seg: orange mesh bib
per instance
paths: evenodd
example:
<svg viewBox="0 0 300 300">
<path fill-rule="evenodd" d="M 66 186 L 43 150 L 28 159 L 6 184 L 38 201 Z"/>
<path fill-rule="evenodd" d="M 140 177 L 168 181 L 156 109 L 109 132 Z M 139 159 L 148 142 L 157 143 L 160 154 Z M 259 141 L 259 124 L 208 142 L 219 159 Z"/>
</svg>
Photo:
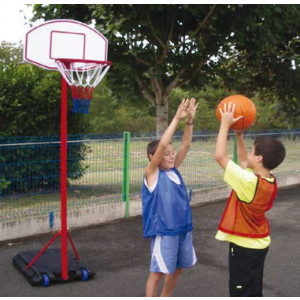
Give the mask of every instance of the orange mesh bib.
<svg viewBox="0 0 300 300">
<path fill-rule="evenodd" d="M 262 238 L 269 235 L 269 224 L 265 214 L 272 206 L 277 193 L 277 183 L 275 177 L 271 175 L 274 179 L 274 182 L 270 182 L 265 179 L 258 176 L 258 181 L 255 194 L 253 199 L 250 203 L 242 202 L 238 197 L 235 191 L 232 191 L 218 228 L 223 232 L 243 237 L 258 238 Z"/>
</svg>

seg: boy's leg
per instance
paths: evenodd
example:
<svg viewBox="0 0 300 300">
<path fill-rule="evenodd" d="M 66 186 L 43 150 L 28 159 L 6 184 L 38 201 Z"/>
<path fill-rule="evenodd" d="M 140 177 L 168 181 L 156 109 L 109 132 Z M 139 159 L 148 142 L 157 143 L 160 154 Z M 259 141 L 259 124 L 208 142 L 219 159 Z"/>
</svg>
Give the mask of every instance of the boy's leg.
<svg viewBox="0 0 300 300">
<path fill-rule="evenodd" d="M 229 282 L 230 292 L 230 296 L 236 297 L 243 296 L 258 296 L 262 297 L 263 283 L 263 273 L 265 258 L 268 252 L 268 248 L 264 249 L 251 249 L 237 246 L 237 245 L 230 243 L 229 246 L 229 273 L 230 277 Z"/>
<path fill-rule="evenodd" d="M 176 270 L 176 266 L 179 240 L 178 236 L 156 236 L 151 238 L 151 253 L 150 274 L 146 286 L 146 296 L 157 296 L 157 293 L 161 279 L 166 273 L 166 276 L 170 275 L 174 275 Z M 168 286 L 171 278 L 166 280 L 167 288 Z M 171 279 L 171 284 L 173 281 Z"/>
<path fill-rule="evenodd" d="M 182 272 L 182 269 L 176 269 L 174 273 L 175 274 L 166 274 L 165 277 L 163 287 L 161 292 L 160 297 L 169 297 L 171 296 L 176 285 L 177 281 L 179 277 Z"/>
<path fill-rule="evenodd" d="M 189 233 L 183 234 L 179 236 L 179 246 L 177 259 L 177 263 L 176 267 L 177 269 L 181 269 L 190 268 L 196 264 L 197 260 L 196 254 L 194 249 L 192 232 L 190 231 Z"/>
<path fill-rule="evenodd" d="M 157 297 L 158 287 L 159 289 L 159 284 L 163 276 L 163 273 L 151 272 L 148 278 L 146 285 L 146 297 Z"/>
<path fill-rule="evenodd" d="M 173 274 L 167 274 L 165 277 L 163 288 L 160 296 L 171 296 L 172 293 L 175 287 L 179 277 L 183 269 L 192 267 L 197 261 L 197 258 L 194 250 L 192 232 L 188 232 L 179 236 L 179 241 L 177 257 L 176 269 Z"/>
</svg>

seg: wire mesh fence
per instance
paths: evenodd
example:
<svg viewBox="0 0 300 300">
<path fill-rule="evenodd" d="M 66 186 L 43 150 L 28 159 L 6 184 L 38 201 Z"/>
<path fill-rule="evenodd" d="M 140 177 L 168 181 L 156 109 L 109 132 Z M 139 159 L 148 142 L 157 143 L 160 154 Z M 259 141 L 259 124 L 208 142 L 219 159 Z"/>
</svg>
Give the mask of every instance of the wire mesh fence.
<svg viewBox="0 0 300 300">
<path fill-rule="evenodd" d="M 68 209 L 84 207 L 93 204 L 106 204 L 113 206 L 124 200 L 123 190 L 124 180 L 129 180 L 130 200 L 139 197 L 145 167 L 148 161 L 146 153 L 147 144 L 156 138 L 154 133 L 141 133 L 139 134 L 131 134 L 129 158 L 129 178 L 124 178 L 124 143 L 122 134 L 112 135 L 84 135 L 68 137 Z M 0 171 L 0 223 L 60 211 L 60 142 L 58 136 L 46 137 L 0 138 Z M 193 133 L 193 142 L 188 154 L 180 169 L 188 189 L 198 190 L 209 189 L 225 185 L 222 179 L 223 171 L 214 160 L 214 154 L 217 132 L 202 131 Z M 285 146 L 287 151 L 286 159 L 274 172 L 278 178 L 290 176 L 300 175 L 300 130 L 294 129 L 282 131 L 250 131 L 245 134 L 245 144 L 250 151 L 255 138 L 259 136 L 266 136 L 281 139 Z M 232 132 L 228 138 L 228 155 L 233 160 L 234 135 Z M 182 132 L 176 132 L 173 139 L 174 149 L 178 150 L 181 144 Z"/>
</svg>

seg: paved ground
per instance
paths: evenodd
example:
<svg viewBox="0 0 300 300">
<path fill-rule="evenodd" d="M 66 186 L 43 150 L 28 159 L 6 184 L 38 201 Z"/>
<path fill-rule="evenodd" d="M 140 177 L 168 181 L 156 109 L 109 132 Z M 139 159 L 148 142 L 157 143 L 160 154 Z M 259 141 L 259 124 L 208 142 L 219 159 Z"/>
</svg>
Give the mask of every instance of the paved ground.
<svg viewBox="0 0 300 300">
<path fill-rule="evenodd" d="M 30 286 L 21 273 L 12 266 L 12 257 L 21 252 L 29 250 L 41 249 L 54 234 L 42 235 L 0 243 L 0 296 L 30 297 L 55 296 L 113 296 L 118 297 L 127 296 L 144 296 L 144 287 L 148 276 L 149 252 L 150 245 L 148 240 L 142 239 L 142 225 L 141 218 L 140 217 L 109 224 L 101 225 L 94 227 L 70 231 L 79 253 L 86 266 L 96 272 L 94 279 L 86 282 L 74 282 L 62 284 L 53 284 L 46 288 Z M 271 228 L 272 243 L 266 260 L 264 284 L 264 296 L 283 296 L 300 297 L 300 258 L 299 254 L 300 242 L 299 236 L 300 224 L 299 220 L 300 212 L 300 185 L 287 189 L 280 189 L 272 211 L 268 214 Z M 214 239 L 217 226 L 226 203 L 224 200 L 218 203 L 193 208 L 194 236 L 194 242 L 199 262 L 195 267 L 184 272 L 177 285 L 174 296 L 212 297 L 217 296 L 228 296 L 228 277 L 227 258 L 228 244 Z M 59 246 L 59 242 L 55 242 L 55 246 Z"/>
</svg>

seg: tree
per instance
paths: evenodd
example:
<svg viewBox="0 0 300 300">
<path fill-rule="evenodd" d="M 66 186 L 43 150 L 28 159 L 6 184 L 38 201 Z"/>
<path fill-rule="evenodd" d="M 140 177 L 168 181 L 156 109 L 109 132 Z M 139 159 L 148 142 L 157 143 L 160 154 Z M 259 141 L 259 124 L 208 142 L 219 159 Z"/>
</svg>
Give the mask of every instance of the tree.
<svg viewBox="0 0 300 300">
<path fill-rule="evenodd" d="M 298 83 L 300 79 L 300 7 L 299 5 L 251 5 L 251 16 L 244 10 L 239 11 L 240 17 L 235 20 L 237 26 L 241 30 L 233 32 L 230 42 L 231 47 L 219 53 L 218 58 L 221 66 L 218 73 L 224 82 L 224 86 L 229 87 L 234 90 L 243 91 L 247 96 L 255 97 L 258 91 L 260 95 L 264 100 L 264 104 L 273 104 L 275 98 L 278 99 L 278 107 L 286 113 L 289 117 L 289 123 L 296 127 L 297 119 L 300 114 L 300 87 Z M 243 18 L 250 21 L 244 22 L 240 22 Z"/>
<path fill-rule="evenodd" d="M 0 143 L 20 143 L 25 140 L 19 137 L 27 136 L 26 142 L 36 141 L 37 136 L 52 136 L 38 142 L 59 141 L 54 136 L 59 136 L 60 130 L 60 114 L 61 82 L 59 72 L 53 72 L 47 71 L 22 61 L 22 47 L 8 43 L 2 42 L 0 50 Z M 58 187 L 59 176 L 47 176 L 59 172 L 59 147 L 50 147 L 20 147 L 10 148 L 0 147 L 1 174 L 0 193 L 11 191 L 27 191 L 41 186 Z M 68 154 L 73 158 L 68 163 L 68 178 L 76 179 L 82 176 L 85 168 L 83 161 L 88 150 L 86 146 L 77 142 L 75 146 L 69 147 Z M 69 133 L 82 133 L 87 123 L 81 116 L 69 114 Z M 25 163 L 29 157 L 44 163 L 29 165 Z M 27 174 L 35 174 L 34 179 Z M 71 102 L 69 101 L 69 112 L 71 109 Z"/>
<path fill-rule="evenodd" d="M 134 132 L 146 132 L 155 131 L 155 117 L 152 111 L 153 109 L 150 104 L 139 101 L 140 102 L 131 101 L 128 98 L 121 101 L 114 96 L 107 82 L 106 78 L 104 78 L 94 91 L 93 95 L 93 99 L 90 106 L 89 113 L 87 116 L 90 123 L 90 133 L 115 133 L 127 131 Z"/>
<path fill-rule="evenodd" d="M 33 5 L 34 19 L 73 18 L 86 23 L 96 22 L 97 28 L 109 39 L 109 58 L 114 64 L 108 75 L 113 90 L 121 97 L 125 94 L 129 97 L 137 98 L 140 93 L 156 108 L 156 131 L 162 131 L 167 127 L 170 93 L 176 87 L 196 87 L 200 89 L 215 80 L 216 76 L 224 78 L 224 84 L 230 84 L 241 93 L 249 92 L 249 87 L 263 84 L 262 78 L 266 78 L 270 71 L 275 71 L 278 65 L 282 65 L 280 55 L 284 55 L 287 76 L 283 77 L 284 81 L 291 77 L 291 62 L 298 48 L 293 41 L 299 37 L 300 8 L 296 5 L 217 5 L 213 4 L 199 5 L 94 5 L 76 5 Z M 285 85 L 277 83 L 283 78 L 276 75 L 268 84 L 275 89 Z M 260 68 L 264 62 L 268 64 L 272 60 L 272 68 Z M 284 90 L 285 94 L 292 92 L 292 88 Z M 237 88 L 234 82 L 238 82 L 242 85 Z"/>
<path fill-rule="evenodd" d="M 60 121 L 61 79 L 60 72 L 53 72 L 45 70 L 28 63 L 24 63 L 22 57 L 22 45 L 16 46 L 10 43 L 2 42 L 0 49 L 0 122 L 1 136 L 37 136 L 58 135 L 60 132 Z M 86 120 L 80 116 L 71 113 L 72 103 L 69 96 L 68 111 L 69 111 L 68 120 L 68 134 L 82 133 L 87 125 Z"/>
</svg>

